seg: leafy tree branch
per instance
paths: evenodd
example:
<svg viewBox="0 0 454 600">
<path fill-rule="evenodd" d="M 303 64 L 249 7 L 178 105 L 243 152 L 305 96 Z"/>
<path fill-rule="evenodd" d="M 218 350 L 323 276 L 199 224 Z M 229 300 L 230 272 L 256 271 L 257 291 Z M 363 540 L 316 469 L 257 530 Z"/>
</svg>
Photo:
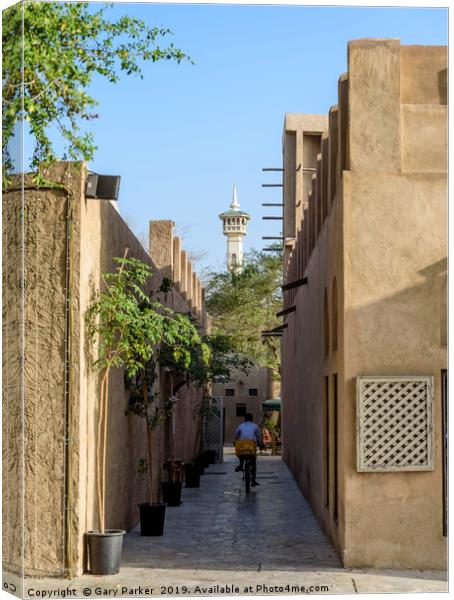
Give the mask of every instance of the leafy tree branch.
<svg viewBox="0 0 454 600">
<path fill-rule="evenodd" d="M 165 43 L 172 32 L 167 28 L 148 27 L 144 21 L 135 17 L 123 16 L 116 21 L 108 20 L 107 14 L 112 5 L 105 5 L 94 12 L 88 3 L 45 2 L 26 0 L 3 11 L 3 148 L 3 165 L 6 172 L 11 172 L 13 165 L 8 146 L 17 124 L 26 120 L 35 139 L 31 168 L 38 169 L 40 163 L 55 160 L 56 156 L 49 134 L 49 127 L 55 126 L 66 143 L 63 159 L 92 159 L 96 148 L 92 133 L 82 130 L 80 121 L 89 121 L 98 117 L 96 110 L 98 103 L 87 91 L 94 76 L 98 75 L 116 84 L 122 73 L 143 77 L 142 65 L 143 61 L 174 61 L 179 63 L 190 58 L 172 43 Z"/>
<path fill-rule="evenodd" d="M 235 352 L 252 359 L 257 365 L 270 367 L 276 378 L 280 378 L 280 351 L 278 338 L 262 338 L 262 331 L 276 327 L 281 323 L 275 314 L 282 308 L 282 269 L 281 260 L 275 256 L 270 256 L 260 252 L 252 251 L 245 258 L 242 269 L 211 273 L 208 279 L 207 290 L 207 309 L 213 320 L 213 334 L 227 334 Z"/>
<path fill-rule="evenodd" d="M 127 258 L 128 249 L 122 258 L 114 258 L 118 268 L 114 272 L 103 274 L 104 289 L 97 292 L 86 313 L 87 332 L 97 352 L 94 367 L 100 372 L 100 396 L 98 410 L 96 466 L 97 470 L 96 483 L 100 531 L 104 533 L 105 521 L 106 460 L 108 435 L 109 389 L 109 375 L 112 368 L 123 368 L 128 379 L 136 378 L 136 388 L 142 391 L 142 414 L 146 421 L 147 441 L 151 472 L 152 433 L 161 420 L 162 406 L 157 405 L 155 359 L 160 344 L 167 346 L 176 358 L 180 356 L 179 349 L 201 342 L 197 330 L 187 316 L 178 314 L 155 299 L 156 293 L 164 291 L 162 286 L 154 291 L 147 291 L 152 273 L 150 267 L 138 259 Z M 168 284 L 164 281 L 165 290 Z"/>
</svg>

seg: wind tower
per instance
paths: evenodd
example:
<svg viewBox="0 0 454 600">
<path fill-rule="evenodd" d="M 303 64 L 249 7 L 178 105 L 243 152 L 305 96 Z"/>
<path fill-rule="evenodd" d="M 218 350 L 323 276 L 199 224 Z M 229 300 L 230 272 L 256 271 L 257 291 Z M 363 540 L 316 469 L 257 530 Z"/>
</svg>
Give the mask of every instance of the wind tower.
<svg viewBox="0 0 454 600">
<path fill-rule="evenodd" d="M 233 197 L 230 209 L 218 215 L 223 222 L 223 232 L 227 239 L 227 265 L 230 270 L 235 269 L 241 269 L 243 261 L 243 238 L 247 233 L 247 223 L 250 218 L 249 214 L 240 210 L 240 206 L 237 199 L 237 192 L 235 184 L 233 190 Z"/>
</svg>

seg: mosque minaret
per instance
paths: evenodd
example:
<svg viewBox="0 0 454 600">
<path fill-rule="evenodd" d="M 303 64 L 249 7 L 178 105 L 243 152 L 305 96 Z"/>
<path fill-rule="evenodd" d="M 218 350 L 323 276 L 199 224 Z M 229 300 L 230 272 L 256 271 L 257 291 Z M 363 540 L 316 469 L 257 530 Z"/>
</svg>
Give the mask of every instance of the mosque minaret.
<svg viewBox="0 0 454 600">
<path fill-rule="evenodd" d="M 218 215 L 223 222 L 223 232 L 227 239 L 227 265 L 230 270 L 234 270 L 241 269 L 243 262 L 243 239 L 247 232 L 247 224 L 250 219 L 250 214 L 240 210 L 240 206 L 237 199 L 237 193 L 236 186 L 234 186 L 232 202 L 230 205 L 230 209 Z"/>
</svg>

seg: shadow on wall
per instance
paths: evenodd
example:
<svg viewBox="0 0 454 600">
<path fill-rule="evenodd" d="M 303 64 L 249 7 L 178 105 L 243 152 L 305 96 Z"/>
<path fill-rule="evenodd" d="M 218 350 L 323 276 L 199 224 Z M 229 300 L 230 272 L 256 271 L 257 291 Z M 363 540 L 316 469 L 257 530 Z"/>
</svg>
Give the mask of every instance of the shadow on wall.
<svg viewBox="0 0 454 600">
<path fill-rule="evenodd" d="M 439 71 L 438 74 L 438 88 L 440 103 L 442 105 L 447 105 L 447 68 Z"/>
<path fill-rule="evenodd" d="M 92 346 L 91 341 L 88 335 L 84 335 L 84 344 L 85 370 L 85 374 L 87 378 L 91 377 L 93 373 L 94 363 L 95 359 L 94 352 Z M 89 305 L 91 305 L 95 298 L 95 294 L 98 287 L 92 272 L 90 273 L 88 281 L 89 296 Z M 84 320 L 86 315 L 83 315 Z"/>
<path fill-rule="evenodd" d="M 447 259 L 443 259 L 417 272 L 424 278 L 421 284 L 409 287 L 396 294 L 348 311 L 346 315 L 348 322 L 348 337 L 356 341 L 349 350 L 353 368 L 357 367 L 358 374 L 367 371 L 368 374 L 409 374 L 413 371 L 417 374 L 433 369 L 427 365 L 439 363 L 439 369 L 444 367 L 444 354 L 446 350 L 447 300 Z"/>
<path fill-rule="evenodd" d="M 109 428 L 107 457 L 106 508 L 106 521 L 109 527 L 130 530 L 138 521 L 138 504 L 147 500 L 149 493 L 147 479 L 139 481 L 137 468 L 139 459 L 147 456 L 145 421 L 130 413 L 125 414 L 128 406 L 128 396 L 124 384 L 123 369 L 113 369 L 110 377 L 109 418 Z M 114 271 L 117 266 L 113 257 L 123 257 L 126 246 L 129 250 L 128 257 L 140 259 L 150 265 L 155 275 L 156 270 L 145 250 L 110 201 L 96 200 L 99 204 L 100 228 L 100 249 L 99 254 L 100 276 L 97 285 L 100 290 L 104 287 L 101 274 Z M 154 275 L 149 287 L 157 287 L 156 282 L 158 276 Z"/>
</svg>

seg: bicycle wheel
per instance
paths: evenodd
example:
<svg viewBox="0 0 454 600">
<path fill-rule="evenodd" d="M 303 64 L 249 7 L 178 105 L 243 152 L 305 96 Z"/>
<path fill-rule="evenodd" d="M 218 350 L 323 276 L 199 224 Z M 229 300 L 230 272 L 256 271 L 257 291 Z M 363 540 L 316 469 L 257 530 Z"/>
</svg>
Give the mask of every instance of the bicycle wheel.
<svg viewBox="0 0 454 600">
<path fill-rule="evenodd" d="M 244 473 L 245 485 L 246 494 L 250 493 L 251 477 L 251 463 L 249 459 L 245 459 L 245 469 Z"/>
</svg>

